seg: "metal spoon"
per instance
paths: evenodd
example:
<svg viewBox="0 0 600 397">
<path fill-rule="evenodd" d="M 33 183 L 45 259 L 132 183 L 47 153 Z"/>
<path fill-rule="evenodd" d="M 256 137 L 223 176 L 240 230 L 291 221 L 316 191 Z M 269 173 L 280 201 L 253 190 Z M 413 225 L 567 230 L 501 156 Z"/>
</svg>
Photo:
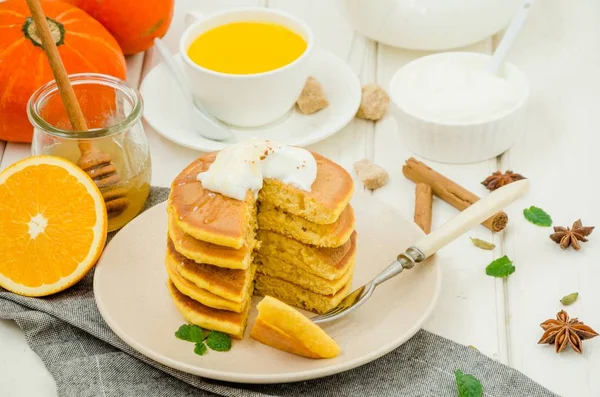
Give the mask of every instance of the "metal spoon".
<svg viewBox="0 0 600 397">
<path fill-rule="evenodd" d="M 204 108 L 194 100 L 185 77 L 182 73 L 180 69 L 175 63 L 172 55 L 160 38 L 154 38 L 154 44 L 159 54 L 170 73 L 177 83 L 183 94 L 188 105 L 192 124 L 194 129 L 205 138 L 219 141 L 231 138 L 233 135 L 229 128 L 213 116 Z"/>
<path fill-rule="evenodd" d="M 447 222 L 437 230 L 419 240 L 415 244 L 399 255 L 396 260 L 369 282 L 351 293 L 339 303 L 336 307 L 324 314 L 310 318 L 314 322 L 319 324 L 336 320 L 347 315 L 358 308 L 370 298 L 377 286 L 399 274 L 405 269 L 410 269 L 465 233 L 474 226 L 482 222 L 517 199 L 521 197 L 527 192 L 529 184 L 528 180 L 521 180 L 505 186 L 493 192 L 488 196 L 478 201 Z"/>
</svg>

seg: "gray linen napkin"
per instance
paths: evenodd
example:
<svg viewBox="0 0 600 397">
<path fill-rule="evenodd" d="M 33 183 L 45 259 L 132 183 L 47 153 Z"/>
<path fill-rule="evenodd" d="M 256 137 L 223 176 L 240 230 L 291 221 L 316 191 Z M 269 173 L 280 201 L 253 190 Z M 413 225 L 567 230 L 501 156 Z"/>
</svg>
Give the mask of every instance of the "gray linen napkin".
<svg viewBox="0 0 600 397">
<path fill-rule="evenodd" d="M 510 396 L 535 397 L 555 395 L 517 371 L 493 360 L 472 349 L 422 330 L 402 346 L 370 364 L 327 378 L 288 384 L 262 385 L 241 385 L 208 380 L 166 367 L 149 359 L 132 349 L 116 336 L 104 322 L 95 305 L 92 288 L 93 271 L 76 285 L 61 293 L 45 298 L 29 298 L 16 295 L 0 288 L 0 318 L 15 320 L 23 331 L 30 347 L 39 355 L 56 382 L 59 396 L 93 397 L 209 396 L 217 395 L 233 397 L 292 396 L 348 396 L 352 397 L 383 396 L 457 396 L 454 373 L 457 368 L 480 379 L 484 387 L 484 395 L 490 397 Z M 164 188 L 152 188 L 146 208 L 166 200 L 168 190 Z"/>
</svg>

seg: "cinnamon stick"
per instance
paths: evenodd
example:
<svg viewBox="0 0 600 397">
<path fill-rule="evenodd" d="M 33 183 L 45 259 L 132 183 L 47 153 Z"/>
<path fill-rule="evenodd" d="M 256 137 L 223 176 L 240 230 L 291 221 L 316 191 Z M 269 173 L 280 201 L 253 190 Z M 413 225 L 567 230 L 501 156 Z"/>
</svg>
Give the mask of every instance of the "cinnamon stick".
<svg viewBox="0 0 600 397">
<path fill-rule="evenodd" d="M 467 208 L 480 199 L 479 197 L 458 184 L 435 171 L 423 163 L 411 157 L 406 162 L 402 170 L 404 175 L 410 180 L 418 184 L 423 183 L 430 185 L 433 193 L 454 207 L 461 211 Z M 499 232 L 505 228 L 508 221 L 508 217 L 506 213 L 502 211 L 497 213 L 481 224 L 494 232 Z"/>
<path fill-rule="evenodd" d="M 424 183 L 417 183 L 415 190 L 415 198 L 414 221 L 427 235 L 431 232 L 432 216 L 432 212 L 433 196 L 431 186 Z"/>
</svg>

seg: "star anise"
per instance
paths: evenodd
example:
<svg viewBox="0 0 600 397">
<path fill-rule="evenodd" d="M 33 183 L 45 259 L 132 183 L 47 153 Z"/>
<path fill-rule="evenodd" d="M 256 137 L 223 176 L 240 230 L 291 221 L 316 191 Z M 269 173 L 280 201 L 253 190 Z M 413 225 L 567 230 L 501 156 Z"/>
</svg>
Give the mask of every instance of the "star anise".
<svg viewBox="0 0 600 397">
<path fill-rule="evenodd" d="M 561 353 L 569 344 L 577 353 L 583 353 L 583 345 L 582 341 L 588 339 L 598 336 L 598 333 L 588 326 L 584 324 L 576 318 L 569 319 L 569 315 L 562 309 L 556 316 L 556 320 L 550 319 L 540 324 L 541 328 L 545 331 L 538 344 L 555 344 L 556 353 Z"/>
<path fill-rule="evenodd" d="M 499 188 L 515 181 L 521 180 L 526 178 L 520 174 L 514 172 L 508 169 L 504 174 L 499 171 L 494 172 L 483 181 L 481 182 L 488 190 L 493 191 Z"/>
<path fill-rule="evenodd" d="M 561 249 L 567 249 L 570 245 L 576 250 L 580 250 L 580 242 L 587 242 L 586 236 L 590 235 L 593 231 L 594 227 L 583 227 L 581 220 L 578 220 L 572 224 L 572 228 L 558 226 L 554 227 L 554 233 L 549 236 L 552 240 L 560 245 Z"/>
</svg>

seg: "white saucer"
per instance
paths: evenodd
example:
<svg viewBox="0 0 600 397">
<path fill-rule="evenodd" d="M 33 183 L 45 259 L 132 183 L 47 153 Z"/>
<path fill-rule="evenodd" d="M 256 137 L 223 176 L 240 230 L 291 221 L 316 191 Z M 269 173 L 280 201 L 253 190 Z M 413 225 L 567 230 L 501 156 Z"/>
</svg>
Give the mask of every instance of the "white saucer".
<svg viewBox="0 0 600 397">
<path fill-rule="evenodd" d="M 182 146 L 205 152 L 220 150 L 230 144 L 256 137 L 261 140 L 274 140 L 284 144 L 302 147 L 318 142 L 336 133 L 352 120 L 360 104 L 361 96 L 360 82 L 354 72 L 344 61 L 327 51 L 318 49 L 313 52 L 310 75 L 316 78 L 323 86 L 330 106 L 311 115 L 303 115 L 295 107 L 279 120 L 263 127 L 249 128 L 231 127 L 234 137 L 226 141 L 214 141 L 203 137 L 194 131 L 183 101 L 184 97 L 163 63 L 159 64 L 150 71 L 143 81 L 140 89 L 144 100 L 144 118 L 155 131 L 166 138 Z M 181 55 L 175 54 L 175 62 L 181 65 Z"/>
<path fill-rule="evenodd" d="M 224 353 L 211 351 L 205 356 L 194 355 L 192 344 L 176 339 L 173 333 L 185 322 L 175 307 L 167 290 L 167 276 L 164 263 L 167 229 L 166 203 L 162 203 L 140 215 L 122 229 L 109 243 L 96 267 L 94 278 L 94 294 L 99 311 L 108 325 L 118 336 L 135 350 L 160 363 L 179 370 L 208 378 L 233 382 L 258 383 L 278 383 L 313 379 L 345 371 L 375 360 L 405 342 L 418 331 L 433 309 L 439 294 L 441 282 L 441 268 L 435 256 L 381 285 L 363 307 L 337 322 L 323 325 L 323 329 L 337 341 L 342 350 L 341 356 L 326 360 L 316 360 L 300 357 L 271 348 L 250 338 L 248 329 L 243 340 L 235 341 L 231 351 Z M 367 282 L 394 260 L 399 253 L 424 235 L 415 224 L 398 213 L 394 208 L 371 196 L 356 194 L 352 201 L 356 216 L 357 254 L 353 286 L 355 288 Z M 255 304 L 261 297 L 254 297 L 249 323 L 249 329 L 253 325 L 256 315 Z"/>
</svg>

